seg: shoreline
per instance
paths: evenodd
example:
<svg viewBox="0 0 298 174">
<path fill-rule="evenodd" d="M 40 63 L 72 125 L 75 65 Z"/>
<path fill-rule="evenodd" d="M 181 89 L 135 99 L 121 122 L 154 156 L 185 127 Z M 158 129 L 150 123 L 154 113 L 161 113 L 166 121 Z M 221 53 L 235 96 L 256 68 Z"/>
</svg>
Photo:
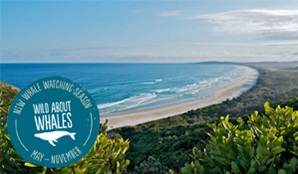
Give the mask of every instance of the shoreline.
<svg viewBox="0 0 298 174">
<path fill-rule="evenodd" d="M 151 121 L 178 115 L 187 112 L 187 111 L 201 108 L 215 104 L 221 103 L 227 99 L 231 99 L 238 96 L 242 94 L 243 90 L 246 89 L 245 85 L 251 85 L 251 87 L 255 85 L 258 74 L 257 70 L 250 67 L 246 67 L 250 69 L 248 76 L 241 80 L 226 87 L 222 88 L 218 90 L 211 96 L 207 98 L 202 99 L 195 101 L 186 102 L 169 106 L 147 110 L 118 115 L 110 116 L 100 117 L 100 123 L 104 123 L 107 118 L 108 120 L 108 130 L 125 126 L 133 126 Z"/>
</svg>

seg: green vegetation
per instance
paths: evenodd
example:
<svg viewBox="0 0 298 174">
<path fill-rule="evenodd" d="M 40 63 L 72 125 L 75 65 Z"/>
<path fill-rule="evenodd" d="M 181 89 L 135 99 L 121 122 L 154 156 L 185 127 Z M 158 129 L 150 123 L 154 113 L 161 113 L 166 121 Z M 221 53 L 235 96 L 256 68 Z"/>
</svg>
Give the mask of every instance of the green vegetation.
<svg viewBox="0 0 298 174">
<path fill-rule="evenodd" d="M 280 105 L 293 107 L 296 110 L 298 110 L 298 83 L 297 79 L 298 75 L 298 71 L 291 68 L 286 67 L 270 69 L 264 69 L 263 64 L 259 66 L 253 65 L 259 72 L 259 77 L 256 85 L 251 90 L 232 100 L 228 100 L 223 103 L 195 110 L 190 111 L 181 115 L 167 118 L 150 122 L 136 126 L 130 127 L 125 127 L 112 130 L 110 133 L 117 133 L 121 134 L 123 138 L 130 140 L 130 147 L 126 157 L 132 162 L 128 167 L 128 171 L 132 173 L 137 173 L 144 164 L 148 163 L 148 159 L 153 158 L 156 162 L 162 165 L 156 165 L 160 170 L 165 172 L 172 168 L 176 173 L 180 172 L 185 163 L 190 161 L 193 147 L 201 149 L 205 146 L 209 139 L 208 133 L 213 131 L 207 124 L 218 123 L 221 115 L 230 115 L 230 120 L 236 123 L 236 117 L 241 117 L 244 121 L 253 111 L 257 110 L 262 114 L 264 111 L 263 105 L 267 100 L 274 106 Z"/>
<path fill-rule="evenodd" d="M 240 118 L 237 119 L 237 125 L 229 121 L 229 116 L 220 118 L 220 124 L 209 124 L 209 126 L 213 131 L 209 141 L 205 148 L 201 152 L 194 147 L 193 154 L 193 160 L 190 164 L 186 164 L 182 171 L 183 174 L 209 173 L 234 173 L 238 174 L 243 173 L 253 174 L 256 173 L 285 173 L 289 174 L 298 172 L 298 116 L 298 111 L 293 111 L 293 108 L 289 107 L 281 108 L 279 105 L 276 109 L 270 108 L 269 103 L 265 103 L 265 114 L 259 114 L 256 110 L 245 122 Z"/>
<path fill-rule="evenodd" d="M 65 168 L 57 169 L 44 168 L 27 163 L 16 153 L 10 143 L 6 128 L 7 111 L 13 98 L 19 90 L 1 82 L 0 121 L 0 173 L 99 173 L 140 173 L 144 174 L 159 173 L 236 173 L 296 173 L 298 166 L 298 152 L 297 148 L 298 138 L 298 112 L 292 110 L 298 110 L 298 70 L 284 66 L 280 68 L 270 65 L 260 64 L 262 65 L 253 64 L 254 68 L 258 69 L 260 74 L 257 83 L 251 90 L 232 100 L 227 100 L 222 103 L 195 110 L 176 116 L 150 122 L 136 126 L 117 128 L 106 133 L 106 124 L 102 125 L 97 141 L 92 149 L 86 157 L 75 164 Z M 270 108 L 268 103 L 263 106 L 267 100 L 277 109 Z M 230 115 L 226 117 L 219 117 L 223 115 Z M 276 107 L 279 103 L 281 107 Z"/>
<path fill-rule="evenodd" d="M 101 125 L 101 129 L 97 138 L 96 142 L 93 147 L 85 157 L 76 163 L 64 168 L 57 168 L 55 169 L 38 166 L 28 163 L 18 155 L 18 154 L 14 149 L 10 141 L 7 130 L 7 115 L 9 107 L 13 99 L 19 90 L 9 85 L 0 82 L 0 150 L 0 173 L 58 173 L 64 174 L 67 173 L 100 173 L 98 174 L 107 173 L 123 173 L 126 169 L 130 162 L 130 161 L 125 159 L 125 154 L 129 147 L 129 143 L 128 140 L 123 140 L 119 135 L 111 137 L 107 135 L 106 130 L 107 126 L 105 125 L 108 123 Z"/>
<path fill-rule="evenodd" d="M 121 130 L 121 135 L 129 139 L 135 143 L 131 143 L 129 151 L 127 157 L 132 161 L 130 167 L 136 166 L 131 172 L 139 173 L 133 170 L 139 171 L 143 163 L 147 163 L 149 158 L 153 158 L 156 162 L 161 164 L 159 170 L 165 172 L 169 169 L 173 169 L 178 172 L 180 169 L 189 158 L 193 147 L 196 146 L 199 148 L 203 147 L 202 141 L 209 137 L 204 133 L 210 129 L 205 123 L 212 123 L 212 120 L 205 122 L 205 121 L 195 124 L 183 124 L 173 125 L 176 123 L 171 124 L 172 119 L 168 118 L 167 121 L 162 121 L 162 123 L 159 121 L 150 122 L 148 127 L 143 126 L 129 127 L 125 127 L 117 130 Z"/>
</svg>

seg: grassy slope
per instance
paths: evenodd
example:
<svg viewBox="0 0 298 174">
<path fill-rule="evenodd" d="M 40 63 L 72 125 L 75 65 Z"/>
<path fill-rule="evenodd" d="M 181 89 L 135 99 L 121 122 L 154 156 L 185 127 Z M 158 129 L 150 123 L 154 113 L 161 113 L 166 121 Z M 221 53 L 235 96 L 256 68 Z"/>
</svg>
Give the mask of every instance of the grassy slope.
<svg viewBox="0 0 298 174">
<path fill-rule="evenodd" d="M 206 132 L 211 130 L 205 124 L 216 121 L 219 116 L 229 114 L 233 117 L 240 116 L 245 116 L 256 110 L 263 111 L 263 102 L 268 101 L 273 105 L 280 103 L 283 105 L 287 105 L 294 106 L 297 110 L 298 100 L 294 97 L 298 96 L 298 69 L 291 68 L 287 65 L 277 68 L 275 64 L 271 65 L 261 64 L 254 64 L 253 67 L 259 70 L 260 75 L 256 85 L 250 90 L 239 97 L 230 101 L 228 100 L 220 104 L 211 106 L 197 110 L 193 110 L 179 116 L 171 117 L 160 120 L 150 122 L 132 127 L 127 127 L 121 128 L 111 131 L 111 133 L 120 133 L 124 139 L 130 139 L 130 149 L 127 156 L 131 161 L 130 170 L 134 171 L 136 166 L 138 166 L 148 163 L 148 157 L 151 156 L 155 158 L 157 163 L 161 163 L 157 166 L 164 166 L 161 168 L 171 168 L 178 172 L 185 162 L 189 160 L 193 146 L 202 147 L 207 139 Z"/>
</svg>

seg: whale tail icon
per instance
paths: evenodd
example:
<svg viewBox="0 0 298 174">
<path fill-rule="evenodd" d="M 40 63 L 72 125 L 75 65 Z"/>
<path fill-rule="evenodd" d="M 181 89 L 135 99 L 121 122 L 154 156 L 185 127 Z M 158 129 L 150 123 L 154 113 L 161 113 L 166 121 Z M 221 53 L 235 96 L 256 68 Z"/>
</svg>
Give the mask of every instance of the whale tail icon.
<svg viewBox="0 0 298 174">
<path fill-rule="evenodd" d="M 57 146 L 53 143 L 56 142 L 59 142 L 56 140 L 50 140 L 48 142 L 53 146 Z M 53 141 L 54 141 L 55 142 L 53 142 Z"/>
<path fill-rule="evenodd" d="M 75 137 L 76 133 L 71 133 L 69 134 L 72 139 L 75 140 L 76 140 Z"/>
</svg>

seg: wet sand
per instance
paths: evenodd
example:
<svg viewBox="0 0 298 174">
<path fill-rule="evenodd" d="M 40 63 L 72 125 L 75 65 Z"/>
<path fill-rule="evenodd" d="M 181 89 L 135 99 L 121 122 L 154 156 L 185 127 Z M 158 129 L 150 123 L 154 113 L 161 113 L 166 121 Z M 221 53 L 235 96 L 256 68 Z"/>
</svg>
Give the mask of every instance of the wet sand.
<svg viewBox="0 0 298 174">
<path fill-rule="evenodd" d="M 253 84 L 258 76 L 258 71 L 254 69 L 250 68 L 250 74 L 245 78 L 231 85 L 218 90 L 217 90 L 213 96 L 195 101 L 187 102 L 169 106 L 131 113 L 119 115 L 111 116 L 101 116 L 101 122 L 105 122 L 106 119 L 108 119 L 108 129 L 111 129 L 126 126 L 132 126 L 147 122 L 181 114 L 193 109 L 196 109 L 220 103 L 227 99 L 231 99 L 240 95 L 246 85 Z"/>
</svg>

